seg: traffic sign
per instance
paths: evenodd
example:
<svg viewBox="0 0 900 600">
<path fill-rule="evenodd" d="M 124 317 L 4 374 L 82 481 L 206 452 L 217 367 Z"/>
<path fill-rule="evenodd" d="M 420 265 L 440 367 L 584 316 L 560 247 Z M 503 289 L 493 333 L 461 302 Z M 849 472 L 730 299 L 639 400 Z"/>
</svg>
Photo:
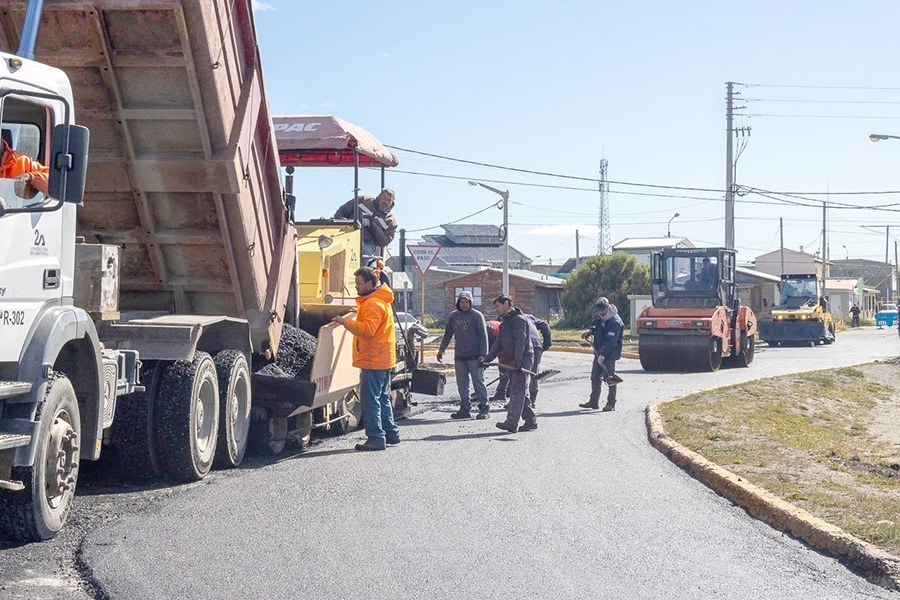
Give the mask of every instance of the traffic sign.
<svg viewBox="0 0 900 600">
<path fill-rule="evenodd" d="M 423 276 L 428 270 L 441 249 L 441 245 L 431 245 L 422 244 L 418 245 L 407 245 L 407 248 Z"/>
</svg>

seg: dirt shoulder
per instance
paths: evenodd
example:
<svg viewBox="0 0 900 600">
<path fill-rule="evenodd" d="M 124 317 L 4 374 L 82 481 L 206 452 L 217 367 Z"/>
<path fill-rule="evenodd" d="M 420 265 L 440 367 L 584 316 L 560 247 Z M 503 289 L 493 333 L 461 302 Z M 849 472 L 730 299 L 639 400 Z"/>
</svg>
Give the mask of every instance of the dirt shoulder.
<svg viewBox="0 0 900 600">
<path fill-rule="evenodd" d="M 658 410 L 668 437 L 752 483 L 867 542 L 895 556 L 900 556 L 900 377 L 900 361 L 777 377 L 701 393 L 659 405 Z"/>
</svg>

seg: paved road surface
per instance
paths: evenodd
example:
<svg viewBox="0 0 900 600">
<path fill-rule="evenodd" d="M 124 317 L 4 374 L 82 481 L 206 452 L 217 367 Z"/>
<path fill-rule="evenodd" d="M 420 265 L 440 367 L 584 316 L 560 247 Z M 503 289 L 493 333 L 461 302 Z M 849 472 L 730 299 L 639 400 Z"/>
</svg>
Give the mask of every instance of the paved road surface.
<svg viewBox="0 0 900 600">
<path fill-rule="evenodd" d="M 561 368 L 564 373 L 541 390 L 538 431 L 508 435 L 495 429 L 492 421 L 450 422 L 451 404 L 443 404 L 402 424 L 403 443 L 382 453 L 360 454 L 348 449 L 359 435 L 333 439 L 274 464 L 216 477 L 87 534 L 78 563 L 96 588 L 86 594 L 115 599 L 172 598 L 453 598 L 702 598 L 897 598 L 853 574 L 837 563 L 756 521 L 679 470 L 648 444 L 642 413 L 646 404 L 691 391 L 790 372 L 857 363 L 900 355 L 896 331 L 869 328 L 840 334 L 838 344 L 814 348 L 761 349 L 752 368 L 691 375 L 645 374 L 636 361 L 622 360 L 619 408 L 615 413 L 583 412 L 576 407 L 589 390 L 590 355 L 548 353 L 545 366 Z M 16 597 L 31 597 L 22 586 L 11 585 Z"/>
</svg>

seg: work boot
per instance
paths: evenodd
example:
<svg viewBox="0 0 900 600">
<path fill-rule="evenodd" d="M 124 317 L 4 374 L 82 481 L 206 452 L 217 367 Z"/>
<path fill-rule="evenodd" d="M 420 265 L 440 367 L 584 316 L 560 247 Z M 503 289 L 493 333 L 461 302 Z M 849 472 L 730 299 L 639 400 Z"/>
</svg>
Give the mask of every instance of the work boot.
<svg viewBox="0 0 900 600">
<path fill-rule="evenodd" d="M 535 418 L 534 420 L 526 421 L 523 425 L 519 427 L 519 431 L 529 431 L 536 430 L 538 426 Z"/>
<path fill-rule="evenodd" d="M 393 446 L 398 444 L 401 442 L 401 438 L 398 436 L 394 438 L 388 437 L 386 439 L 386 444 L 389 445 Z"/>
<path fill-rule="evenodd" d="M 510 433 L 516 433 L 518 429 L 516 425 L 512 425 L 504 421 L 505 422 L 498 422 L 494 425 L 499 429 L 506 431 Z"/>
<path fill-rule="evenodd" d="M 479 411 L 475 418 L 479 420 L 484 420 L 489 418 L 489 414 L 490 410 L 488 405 L 479 407 Z"/>
<path fill-rule="evenodd" d="M 364 443 L 359 443 L 355 445 L 355 451 L 380 451 L 385 450 L 386 446 L 384 444 L 380 444 L 368 438 Z"/>
<path fill-rule="evenodd" d="M 460 409 L 460 410 L 450 415 L 451 419 L 471 419 L 471 414 L 469 410 Z"/>
<path fill-rule="evenodd" d="M 598 401 L 594 400 L 589 400 L 588 402 L 577 405 L 581 408 L 589 409 L 593 409 L 596 410 L 600 408 L 599 405 Z"/>
<path fill-rule="evenodd" d="M 497 402 L 504 401 L 506 397 L 505 392 L 505 391 L 498 390 L 488 399 L 491 401 L 495 401 Z"/>
<path fill-rule="evenodd" d="M 588 402 L 579 405 L 580 408 L 593 409 L 599 409 L 599 398 L 602 386 L 602 381 L 593 379 L 591 381 L 591 393 Z"/>
<path fill-rule="evenodd" d="M 623 382 L 623 379 L 616 374 L 613 374 L 604 380 L 608 386 L 614 386 L 618 384 Z"/>
<path fill-rule="evenodd" d="M 602 412 L 608 412 L 615 411 L 615 402 L 607 402 L 602 409 Z"/>
</svg>

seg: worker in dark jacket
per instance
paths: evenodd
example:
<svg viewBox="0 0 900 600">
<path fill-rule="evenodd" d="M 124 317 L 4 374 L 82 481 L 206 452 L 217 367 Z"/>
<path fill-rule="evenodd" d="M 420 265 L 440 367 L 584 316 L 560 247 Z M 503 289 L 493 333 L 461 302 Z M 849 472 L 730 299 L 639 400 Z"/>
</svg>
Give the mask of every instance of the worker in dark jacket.
<svg viewBox="0 0 900 600">
<path fill-rule="evenodd" d="M 497 339 L 492 346 L 486 360 L 490 361 L 499 356 L 504 356 L 504 362 L 509 368 L 510 401 L 507 408 L 507 416 L 505 421 L 496 423 L 496 427 L 509 432 L 514 433 L 520 429 L 518 425 L 520 417 L 526 421 L 521 427 L 522 431 L 537 429 L 535 413 L 526 402 L 526 393 L 529 382 L 529 372 L 533 364 L 533 348 L 529 333 L 529 320 L 523 315 L 521 310 L 513 306 L 511 297 L 501 294 L 492 302 L 496 312 L 501 319 L 500 331 Z"/>
<path fill-rule="evenodd" d="M 384 256 L 384 250 L 393 241 L 397 227 L 397 222 L 391 211 L 395 204 L 395 194 L 393 190 L 386 188 L 381 191 L 377 197 L 365 196 L 359 196 L 359 212 L 357 216 L 354 211 L 356 200 L 352 199 L 341 206 L 334 214 L 335 219 L 352 219 L 357 218 L 360 224 L 363 238 L 363 253 L 368 256 Z"/>
<path fill-rule="evenodd" d="M 470 411 L 469 382 L 471 378 L 479 408 L 477 419 L 488 419 L 489 409 L 487 390 L 484 383 L 484 371 L 482 363 L 488 351 L 486 324 L 483 314 L 472 306 L 473 298 L 472 292 L 462 291 L 457 298 L 456 308 L 448 317 L 444 335 L 436 357 L 438 362 L 442 362 L 443 355 L 451 339 L 455 339 L 454 354 L 456 379 L 461 402 L 460 410 L 450 416 L 454 419 L 467 419 L 471 417 Z"/>
<path fill-rule="evenodd" d="M 595 358 L 591 374 L 591 394 L 588 402 L 579 404 L 580 408 L 599 409 L 599 397 L 601 393 L 602 383 L 606 382 L 608 386 L 607 402 L 602 410 L 606 412 L 615 410 L 617 385 L 622 380 L 615 373 L 615 362 L 621 358 L 624 324 L 615 306 L 610 304 L 607 298 L 601 297 L 595 302 L 596 318 L 590 331 L 585 333 L 583 337 L 593 337 L 592 342 Z"/>
<path fill-rule="evenodd" d="M 532 371 L 536 373 L 539 371 L 543 352 L 550 347 L 552 342 L 550 326 L 547 322 L 531 314 L 525 314 L 530 322 L 530 338 L 533 346 L 534 358 Z M 530 379 L 529 394 L 529 401 L 532 408 L 535 407 L 538 390 L 538 380 L 533 377 Z"/>
</svg>

